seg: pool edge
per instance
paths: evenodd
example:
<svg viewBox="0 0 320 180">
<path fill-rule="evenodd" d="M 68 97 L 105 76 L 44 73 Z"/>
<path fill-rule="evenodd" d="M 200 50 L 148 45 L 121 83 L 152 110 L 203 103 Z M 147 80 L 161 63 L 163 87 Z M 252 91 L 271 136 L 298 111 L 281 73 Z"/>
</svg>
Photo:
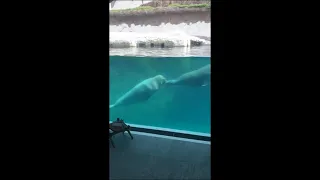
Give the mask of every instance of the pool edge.
<svg viewBox="0 0 320 180">
<path fill-rule="evenodd" d="M 144 133 L 155 134 L 165 136 L 181 138 L 190 139 L 195 140 L 211 142 L 211 135 L 207 133 L 203 133 L 188 131 L 179 130 L 175 129 L 164 128 L 152 126 L 147 126 L 134 124 L 128 123 L 126 124 L 131 126 L 131 131 L 141 132 Z M 109 121 L 110 123 L 113 121 Z"/>
</svg>

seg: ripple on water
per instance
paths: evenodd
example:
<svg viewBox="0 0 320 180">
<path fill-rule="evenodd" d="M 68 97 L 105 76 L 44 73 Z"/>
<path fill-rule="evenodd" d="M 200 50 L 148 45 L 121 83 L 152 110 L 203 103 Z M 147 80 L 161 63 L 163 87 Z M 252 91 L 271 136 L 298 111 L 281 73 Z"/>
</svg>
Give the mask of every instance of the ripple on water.
<svg viewBox="0 0 320 180">
<path fill-rule="evenodd" d="M 142 56 L 163 57 L 187 57 L 191 56 L 202 57 L 210 57 L 211 55 L 211 47 L 209 46 L 201 46 L 199 47 L 194 47 L 190 48 L 186 47 L 163 48 L 138 48 L 134 47 L 128 48 L 111 48 L 109 49 L 111 57 L 112 56 Z"/>
</svg>

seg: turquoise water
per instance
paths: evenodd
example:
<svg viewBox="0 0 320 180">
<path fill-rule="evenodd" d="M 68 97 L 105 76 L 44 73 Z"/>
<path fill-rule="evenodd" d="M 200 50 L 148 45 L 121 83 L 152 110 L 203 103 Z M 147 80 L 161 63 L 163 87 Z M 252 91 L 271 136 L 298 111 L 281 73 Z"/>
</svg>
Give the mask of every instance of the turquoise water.
<svg viewBox="0 0 320 180">
<path fill-rule="evenodd" d="M 110 109 L 110 121 L 114 120 L 118 117 L 124 119 L 126 123 L 167 128 L 190 131 L 205 133 L 210 133 L 210 117 L 211 113 L 210 102 L 210 85 L 201 87 L 175 86 L 166 87 L 162 88 L 154 94 L 146 101 L 140 103 L 124 106 L 120 106 Z M 210 64 L 210 57 L 141 57 L 119 56 L 110 56 L 110 104 L 114 104 L 116 100 L 127 92 L 137 84 L 146 79 L 160 74 L 169 80 L 174 79 L 185 73 L 198 69 L 206 65 Z"/>
</svg>

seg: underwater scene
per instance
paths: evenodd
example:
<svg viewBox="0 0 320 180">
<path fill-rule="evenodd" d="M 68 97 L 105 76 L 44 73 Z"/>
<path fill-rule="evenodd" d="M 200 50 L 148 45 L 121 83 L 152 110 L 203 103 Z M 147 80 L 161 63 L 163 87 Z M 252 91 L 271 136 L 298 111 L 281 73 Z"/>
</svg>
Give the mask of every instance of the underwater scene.
<svg viewBox="0 0 320 180">
<path fill-rule="evenodd" d="M 110 102 L 109 106 L 110 110 L 110 121 L 115 121 L 118 117 L 124 119 L 126 123 L 138 125 L 149 126 L 204 133 L 210 133 L 211 100 L 210 91 L 211 57 L 157 57 L 147 56 L 143 57 L 129 56 L 118 56 L 114 55 L 109 57 L 110 76 Z"/>
</svg>

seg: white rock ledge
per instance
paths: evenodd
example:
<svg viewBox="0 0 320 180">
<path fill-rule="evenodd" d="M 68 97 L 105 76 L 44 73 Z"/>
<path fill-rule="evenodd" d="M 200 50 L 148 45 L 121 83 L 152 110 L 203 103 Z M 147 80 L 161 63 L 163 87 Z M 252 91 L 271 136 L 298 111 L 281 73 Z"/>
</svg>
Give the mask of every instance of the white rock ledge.
<svg viewBox="0 0 320 180">
<path fill-rule="evenodd" d="M 110 32 L 110 44 L 109 44 L 111 48 L 116 48 L 139 47 L 161 47 L 165 48 L 178 47 L 190 47 L 195 46 L 210 45 L 210 41 L 205 40 L 197 37 L 188 35 L 182 32 L 157 32 L 149 33 L 127 32 Z"/>
</svg>

